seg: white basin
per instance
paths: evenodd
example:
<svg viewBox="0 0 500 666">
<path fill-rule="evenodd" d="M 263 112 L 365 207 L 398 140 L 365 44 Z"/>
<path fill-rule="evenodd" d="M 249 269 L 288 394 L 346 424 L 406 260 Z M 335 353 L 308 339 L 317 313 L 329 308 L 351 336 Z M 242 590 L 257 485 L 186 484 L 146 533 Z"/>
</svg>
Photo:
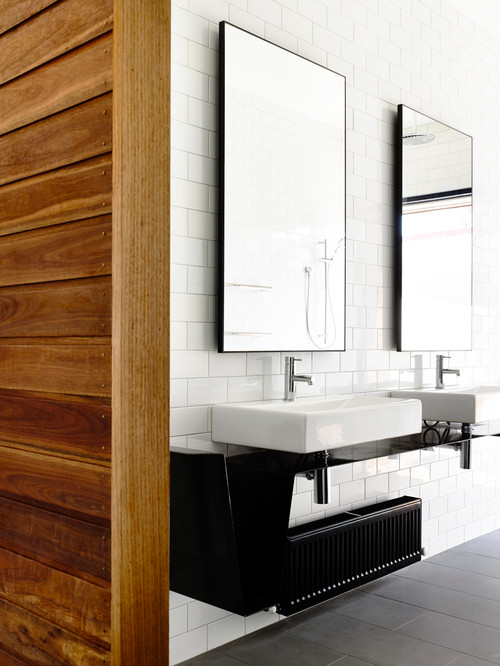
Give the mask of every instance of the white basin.
<svg viewBox="0 0 500 666">
<path fill-rule="evenodd" d="M 414 399 L 343 395 L 334 397 L 306 398 L 291 402 L 279 400 L 215 405 L 212 412 L 212 440 L 219 442 L 292 452 L 302 454 L 421 432 L 421 403 Z"/>
<path fill-rule="evenodd" d="M 416 398 L 422 402 L 422 409 L 423 419 L 432 420 L 451 421 L 470 424 L 493 420 L 500 418 L 500 386 L 454 386 L 441 389 L 429 388 L 392 391 L 391 396 L 401 398 Z"/>
</svg>

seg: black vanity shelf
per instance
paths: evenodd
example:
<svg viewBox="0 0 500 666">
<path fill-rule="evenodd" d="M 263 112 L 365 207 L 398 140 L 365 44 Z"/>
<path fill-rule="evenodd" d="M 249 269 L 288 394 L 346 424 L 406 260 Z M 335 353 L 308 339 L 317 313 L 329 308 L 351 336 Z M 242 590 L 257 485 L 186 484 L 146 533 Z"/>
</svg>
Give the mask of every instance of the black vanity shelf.
<svg viewBox="0 0 500 666">
<path fill-rule="evenodd" d="M 316 456 L 265 450 L 227 457 L 222 454 L 172 448 L 171 453 L 171 584 L 174 591 L 244 616 L 272 607 L 286 615 L 303 609 L 419 560 L 421 535 L 420 500 L 408 496 L 288 529 L 295 475 L 319 469 Z M 417 435 L 366 443 L 332 450 L 327 463 L 330 467 L 437 446 L 451 447 L 461 451 L 463 466 L 468 468 L 475 435 L 464 440 L 460 424 L 430 424 Z"/>
<path fill-rule="evenodd" d="M 226 457 L 222 454 L 172 448 L 171 456 L 171 584 L 174 591 L 244 616 L 273 607 L 286 616 L 408 565 L 421 559 L 421 499 L 405 496 L 289 529 L 289 518 L 295 477 L 319 469 L 318 456 L 266 450 Z M 472 426 L 455 423 L 432 422 L 423 424 L 422 431 L 415 435 L 376 441 L 330 450 L 326 464 L 330 467 L 423 449 L 445 447 L 460 451 L 461 466 L 469 470 L 475 439 L 498 434 L 497 423 Z"/>
</svg>

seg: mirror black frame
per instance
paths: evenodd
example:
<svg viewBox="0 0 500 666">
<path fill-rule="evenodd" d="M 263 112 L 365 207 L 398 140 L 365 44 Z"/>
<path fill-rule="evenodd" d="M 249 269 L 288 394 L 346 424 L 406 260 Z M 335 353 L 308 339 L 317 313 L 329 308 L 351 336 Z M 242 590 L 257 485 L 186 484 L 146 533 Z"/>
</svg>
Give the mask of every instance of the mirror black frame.
<svg viewBox="0 0 500 666">
<path fill-rule="evenodd" d="M 394 193 L 395 231 L 395 241 L 396 253 L 395 257 L 396 329 L 397 351 L 470 351 L 472 347 L 473 265 L 473 141 L 471 136 L 425 114 L 420 113 L 405 105 L 399 104 L 397 108 L 397 116 L 395 150 L 396 184 Z M 403 204 L 418 201 L 430 201 L 455 196 L 471 196 L 471 239 L 470 262 L 470 315 L 468 325 L 470 345 L 466 346 L 426 346 L 410 349 L 403 344 L 403 323 L 402 318 L 403 296 Z M 428 118 L 429 122 L 435 122 L 470 139 L 470 188 L 463 188 L 431 194 L 426 194 L 413 197 L 404 197 L 404 173 L 403 140 L 404 123 L 403 116 L 404 109 Z M 456 320 L 455 325 L 464 326 L 465 322 Z M 429 321 L 428 325 L 434 325 L 438 322 Z M 423 311 L 422 320 L 426 316 Z"/>
<path fill-rule="evenodd" d="M 345 254 L 346 232 L 346 125 L 345 98 L 346 85 L 344 76 L 308 59 L 225 21 L 220 21 L 219 26 L 219 159 L 218 175 L 219 181 L 218 243 L 219 241 L 218 258 L 218 323 L 217 327 L 218 343 L 218 349 L 219 353 L 297 351 L 309 352 L 314 351 L 345 351 L 346 338 L 345 327 L 346 303 L 346 267 Z M 343 79 L 344 98 L 343 151 L 343 172 L 344 176 L 343 191 L 344 208 L 343 213 L 343 253 L 344 257 L 343 268 L 343 314 L 342 347 L 335 347 L 335 349 L 309 347 L 305 348 L 290 348 L 285 346 L 281 349 L 246 349 L 229 350 L 224 347 L 224 328 L 225 306 L 224 301 L 225 279 L 225 257 L 226 225 L 224 205 L 225 199 L 225 120 L 226 116 L 225 95 L 226 82 L 225 77 L 225 59 L 226 55 L 225 32 L 226 25 L 239 30 L 315 66 L 326 70 Z"/>
</svg>

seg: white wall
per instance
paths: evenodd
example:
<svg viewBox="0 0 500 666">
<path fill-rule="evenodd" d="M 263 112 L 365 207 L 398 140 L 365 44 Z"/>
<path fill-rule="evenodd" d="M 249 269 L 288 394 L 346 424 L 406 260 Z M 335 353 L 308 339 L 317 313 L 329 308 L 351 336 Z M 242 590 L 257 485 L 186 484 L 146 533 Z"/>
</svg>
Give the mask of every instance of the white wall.
<svg viewBox="0 0 500 666">
<path fill-rule="evenodd" d="M 474 281 L 473 352 L 452 352 L 452 367 L 462 368 L 460 383 L 500 383 L 500 142 L 498 137 L 500 126 L 500 41 L 458 13 L 444 0 L 172 0 L 172 235 L 172 445 L 205 449 L 222 448 L 210 442 L 210 405 L 220 402 L 282 397 L 282 354 L 217 354 L 216 335 L 218 21 L 226 20 L 347 76 L 347 271 L 346 352 L 302 353 L 301 371 L 315 373 L 313 387 L 299 386 L 299 395 L 383 391 L 412 385 L 419 374 L 412 354 L 395 352 L 393 274 L 393 181 L 392 143 L 397 103 L 403 103 L 474 136 Z M 500 526 L 500 441 L 491 437 L 478 443 L 473 472 L 458 470 L 458 454 L 450 450 L 413 452 L 335 468 L 331 513 L 405 493 L 423 497 L 423 539 L 430 555 Z M 171 659 L 174 664 L 266 625 L 277 618 L 263 613 L 245 619 L 172 593 Z M 308 521 L 324 515 L 323 508 L 313 505 L 310 482 L 298 478 L 292 508 L 291 523 Z M 423 384 L 433 384 L 434 354 L 423 353 Z"/>
</svg>

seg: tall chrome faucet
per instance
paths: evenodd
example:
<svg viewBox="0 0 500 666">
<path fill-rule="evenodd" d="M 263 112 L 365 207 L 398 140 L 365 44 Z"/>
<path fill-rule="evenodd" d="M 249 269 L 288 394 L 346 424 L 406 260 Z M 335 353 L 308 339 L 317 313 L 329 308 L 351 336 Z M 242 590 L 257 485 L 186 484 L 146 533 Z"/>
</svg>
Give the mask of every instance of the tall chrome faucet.
<svg viewBox="0 0 500 666">
<path fill-rule="evenodd" d="M 295 375 L 295 361 L 301 361 L 302 359 L 291 356 L 285 356 L 285 378 L 284 401 L 295 401 L 296 391 L 295 382 L 305 382 L 309 385 L 313 385 L 313 379 L 311 375 Z"/>
<path fill-rule="evenodd" d="M 460 376 L 460 369 L 443 369 L 443 358 L 451 358 L 450 356 L 440 355 L 436 355 L 436 389 L 444 389 L 443 374 L 455 374 L 456 376 Z"/>
</svg>

